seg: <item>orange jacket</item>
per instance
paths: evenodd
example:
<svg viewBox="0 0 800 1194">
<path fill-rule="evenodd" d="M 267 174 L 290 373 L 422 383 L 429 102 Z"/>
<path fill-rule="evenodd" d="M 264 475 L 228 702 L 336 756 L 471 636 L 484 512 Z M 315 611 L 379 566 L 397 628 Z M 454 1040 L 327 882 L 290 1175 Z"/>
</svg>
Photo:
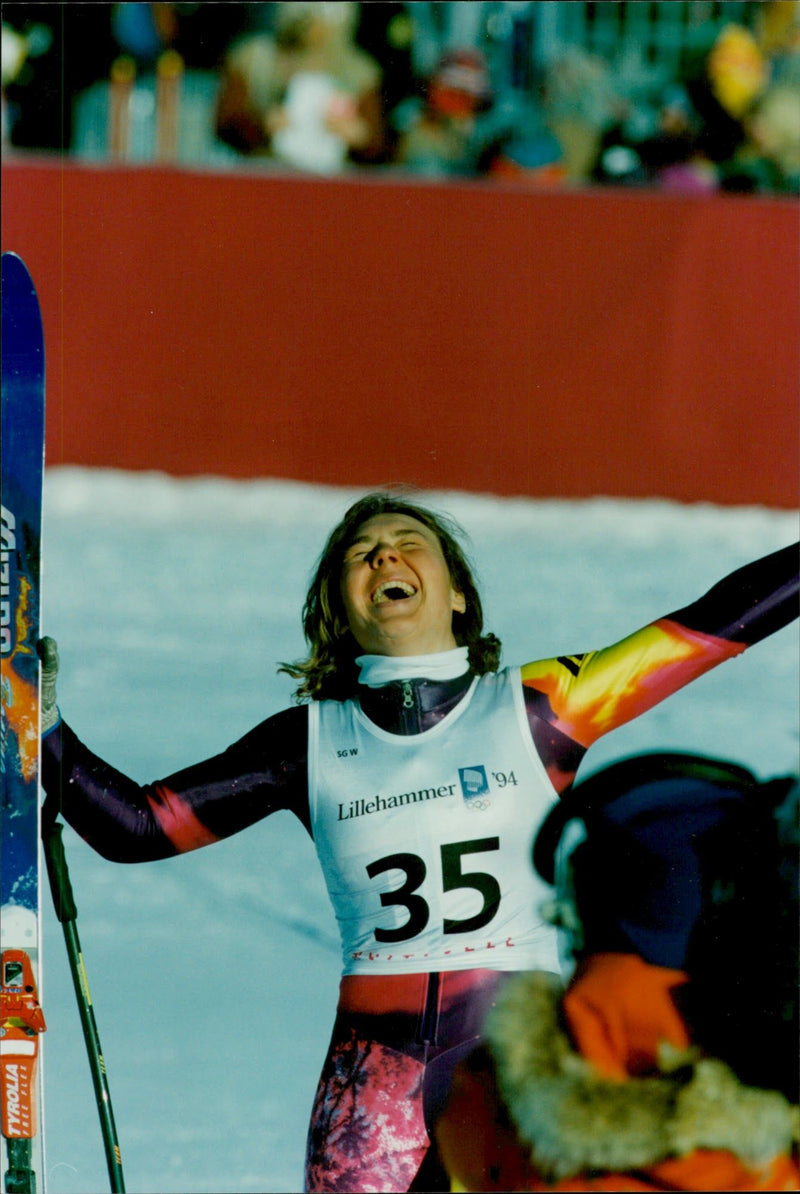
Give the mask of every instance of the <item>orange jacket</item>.
<svg viewBox="0 0 800 1194">
<path fill-rule="evenodd" d="M 581 965 L 565 996 L 553 976 L 531 974 L 510 980 L 486 1024 L 486 1044 L 457 1070 L 450 1099 L 437 1128 L 437 1142 L 455 1191 L 501 1191 L 799 1190 L 800 1176 L 797 1159 L 798 1113 L 779 1093 L 744 1087 L 724 1063 L 694 1051 L 671 994 L 688 979 L 682 972 L 651 966 L 632 955 L 602 954 Z"/>
</svg>

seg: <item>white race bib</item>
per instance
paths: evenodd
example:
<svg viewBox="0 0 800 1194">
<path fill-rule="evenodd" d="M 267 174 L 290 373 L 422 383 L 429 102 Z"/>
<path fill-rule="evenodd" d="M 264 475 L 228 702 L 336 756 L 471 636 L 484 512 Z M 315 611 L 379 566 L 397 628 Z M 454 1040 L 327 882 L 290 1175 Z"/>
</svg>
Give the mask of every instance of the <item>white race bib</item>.
<svg viewBox="0 0 800 1194">
<path fill-rule="evenodd" d="M 315 842 L 341 933 L 345 974 L 386 974 L 479 968 L 559 970 L 556 930 L 542 921 L 538 910 L 551 891 L 532 869 L 531 850 L 535 833 L 557 797 L 532 743 L 518 667 L 476 679 L 463 700 L 434 728 L 412 736 L 388 733 L 367 719 L 356 701 L 311 703 L 309 723 L 309 783 L 311 818 Z"/>
</svg>

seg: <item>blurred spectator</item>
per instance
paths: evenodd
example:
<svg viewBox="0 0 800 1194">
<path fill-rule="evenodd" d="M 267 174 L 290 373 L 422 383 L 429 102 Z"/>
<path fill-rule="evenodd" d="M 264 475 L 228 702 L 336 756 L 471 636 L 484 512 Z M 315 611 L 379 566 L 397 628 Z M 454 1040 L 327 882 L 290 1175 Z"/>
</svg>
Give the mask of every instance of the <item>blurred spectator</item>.
<svg viewBox="0 0 800 1194">
<path fill-rule="evenodd" d="M 444 55 L 426 85 L 424 100 L 413 107 L 407 105 L 404 112 L 395 114 L 402 127 L 398 148 L 398 162 L 415 173 L 431 176 L 476 174 L 481 170 L 481 160 L 486 148 L 482 135 L 479 117 L 490 109 L 493 98 L 485 59 L 479 51 L 471 49 L 451 51 Z"/>
<path fill-rule="evenodd" d="M 609 129 L 602 139 L 600 151 L 590 176 L 593 181 L 619 185 L 656 185 L 661 189 L 676 192 L 701 194 L 718 190 L 719 181 L 717 169 L 704 150 L 700 136 L 702 126 L 685 87 L 676 83 L 668 86 L 650 109 L 650 121 L 633 118 Z"/>
<path fill-rule="evenodd" d="M 134 3 L 58 4 L 3 3 L 4 55 L 15 41 L 25 49 L 14 76 L 4 77 L 3 90 L 7 140 L 17 148 L 68 151 L 87 138 L 80 128 L 80 105 L 75 102 L 94 86 L 105 88 L 115 60 L 122 52 L 131 59 L 138 73 L 152 71 L 158 55 L 168 48 L 177 51 L 188 68 L 212 74 L 233 35 L 253 22 L 263 5 Z M 103 133 L 97 155 L 106 152 L 106 139 Z M 92 105 L 105 109 L 106 103 Z"/>
<path fill-rule="evenodd" d="M 375 60 L 355 45 L 354 37 L 359 5 L 343 1 L 338 3 L 284 3 L 274 6 L 275 22 L 274 35 L 264 34 L 247 37 L 231 48 L 223 67 L 216 122 L 218 136 L 243 154 L 268 154 L 295 168 L 323 173 L 334 173 L 349 162 L 374 162 L 384 158 L 386 141 L 381 95 L 381 71 Z"/>
<path fill-rule="evenodd" d="M 606 768 L 575 788 L 545 821 L 533 855 L 539 872 L 555 886 L 554 917 L 568 933 L 576 967 L 565 994 L 553 975 L 529 974 L 510 978 L 486 1024 L 486 1043 L 461 1065 L 437 1135 L 454 1187 L 463 1190 L 786 1190 L 798 1188 L 798 874 L 798 781 L 792 776 L 761 783 L 742 767 L 703 757 L 668 754 L 632 758 Z"/>
<path fill-rule="evenodd" d="M 506 138 L 490 162 L 489 173 L 494 179 L 520 182 L 537 189 L 550 189 L 563 187 L 569 183 L 569 169 L 563 147 L 555 136 L 544 128 Z"/>
<path fill-rule="evenodd" d="M 20 149 L 68 152 L 72 139 L 72 97 L 97 78 L 105 77 L 115 52 L 110 26 L 111 6 L 106 4 L 79 4 L 3 3 L 2 8 L 3 38 L 3 99 L 4 143 Z"/>
<path fill-rule="evenodd" d="M 741 26 L 729 25 L 720 32 L 697 77 L 687 80 L 687 89 L 699 121 L 699 127 L 695 141 L 696 152 L 714 165 L 717 177 L 721 176 L 721 165 L 733 158 L 745 142 L 746 134 L 744 121 L 747 114 L 766 90 L 769 80 L 769 66 L 753 35 Z"/>
<path fill-rule="evenodd" d="M 133 58 L 139 71 L 153 67 L 164 50 L 170 49 L 179 54 L 187 68 L 214 70 L 218 68 L 225 51 L 233 38 L 258 20 L 263 4 L 139 3 L 110 4 L 112 32 L 121 51 Z"/>
<path fill-rule="evenodd" d="M 776 0 L 760 7 L 755 26 L 757 44 L 768 65 L 768 84 L 742 117 L 743 138 L 732 158 L 722 166 L 721 181 L 724 189 L 745 192 L 800 194 L 800 4 L 795 0 Z"/>
<path fill-rule="evenodd" d="M 549 129 L 561 145 L 568 179 L 572 182 L 585 181 L 597 157 L 604 133 L 621 119 L 625 109 L 624 102 L 615 85 L 612 70 L 601 58 L 578 47 L 571 47 L 558 56 L 546 72 L 542 98 L 544 114 Z"/>
<path fill-rule="evenodd" d="M 246 28 L 257 27 L 263 18 L 263 5 L 220 4 L 123 3 L 110 5 L 77 5 L 64 15 L 68 25 L 77 9 L 106 9 L 112 48 L 99 75 L 75 97 L 72 149 L 80 158 L 94 160 L 147 161 L 227 164 L 232 154 L 214 137 L 213 122 L 219 64 L 232 38 Z"/>
<path fill-rule="evenodd" d="M 29 54 L 29 40 L 6 23 L 2 23 L 2 145 L 4 149 L 10 144 L 12 123 L 16 120 L 16 111 L 7 101 L 7 88 L 11 87 L 22 71 Z"/>
<path fill-rule="evenodd" d="M 709 18 L 700 20 L 700 5 L 593 5 L 556 0 L 537 3 L 286 3 L 190 3 L 4 4 L 3 139 L 8 148 L 68 151 L 97 160 L 108 156 L 109 78 L 120 55 L 131 62 L 128 151 L 116 157 L 143 162 L 161 156 L 154 147 L 159 67 L 167 51 L 179 55 L 182 67 L 175 105 L 180 161 L 226 166 L 256 156 L 314 172 L 333 173 L 352 163 L 391 166 L 436 177 L 487 175 L 536 187 L 595 184 L 656 187 L 675 192 L 798 193 L 798 148 L 800 116 L 800 1 L 778 0 L 710 6 Z M 437 75 L 463 76 L 451 89 L 457 104 L 437 92 Z"/>
<path fill-rule="evenodd" d="M 793 0 L 791 4 L 764 4 L 753 31 L 732 23 L 723 27 L 696 65 L 688 64 L 683 79 L 669 83 L 656 98 L 656 127 L 637 136 L 636 121 L 623 121 L 606 131 L 590 178 L 597 182 L 657 186 L 663 190 L 698 193 L 720 190 L 763 193 L 797 192 L 800 145 L 800 6 Z"/>
<path fill-rule="evenodd" d="M 724 189 L 743 192 L 782 193 L 800 194 L 800 89 L 787 83 L 777 83 L 765 92 L 745 121 L 745 140 L 723 174 Z"/>
<path fill-rule="evenodd" d="M 381 109 L 385 118 L 410 96 L 418 94 L 419 89 L 412 59 L 415 30 L 415 22 L 411 14 L 411 7 L 403 2 L 360 3 L 355 43 L 378 64 L 381 74 Z M 386 146 L 383 160 L 393 161 L 396 150 L 396 132 L 387 118 L 385 122 Z"/>
</svg>

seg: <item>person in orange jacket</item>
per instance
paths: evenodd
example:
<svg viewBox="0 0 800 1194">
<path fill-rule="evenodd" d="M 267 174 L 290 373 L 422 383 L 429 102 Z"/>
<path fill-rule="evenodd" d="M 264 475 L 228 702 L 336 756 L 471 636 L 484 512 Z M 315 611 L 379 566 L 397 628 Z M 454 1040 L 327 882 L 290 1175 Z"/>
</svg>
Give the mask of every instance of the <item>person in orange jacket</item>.
<svg viewBox="0 0 800 1194">
<path fill-rule="evenodd" d="M 437 1143 L 455 1191 L 800 1190 L 798 1082 L 798 781 L 790 775 L 761 783 L 744 767 L 689 754 L 636 756 L 605 768 L 580 785 L 544 822 L 533 851 L 537 871 L 556 888 L 551 914 L 564 929 L 575 968 L 565 991 L 553 974 L 516 975 L 500 993 L 485 1025 L 484 1042 L 457 1069 L 449 1101 L 437 1127 Z"/>
</svg>

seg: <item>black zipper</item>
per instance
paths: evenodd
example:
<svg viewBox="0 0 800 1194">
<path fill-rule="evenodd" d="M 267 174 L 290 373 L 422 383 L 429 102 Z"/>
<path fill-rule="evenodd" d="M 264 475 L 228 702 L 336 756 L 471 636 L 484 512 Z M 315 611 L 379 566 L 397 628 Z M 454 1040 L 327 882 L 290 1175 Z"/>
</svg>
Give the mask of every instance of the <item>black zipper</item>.
<svg viewBox="0 0 800 1194">
<path fill-rule="evenodd" d="M 402 707 L 401 714 L 403 729 L 405 733 L 415 734 L 421 731 L 420 711 L 416 689 L 412 681 L 406 680 L 401 683 L 402 693 Z"/>
<path fill-rule="evenodd" d="M 430 972 L 427 977 L 427 987 L 424 1007 L 420 1027 L 420 1040 L 427 1045 L 436 1045 L 438 1036 L 439 1016 L 440 972 Z"/>
</svg>

